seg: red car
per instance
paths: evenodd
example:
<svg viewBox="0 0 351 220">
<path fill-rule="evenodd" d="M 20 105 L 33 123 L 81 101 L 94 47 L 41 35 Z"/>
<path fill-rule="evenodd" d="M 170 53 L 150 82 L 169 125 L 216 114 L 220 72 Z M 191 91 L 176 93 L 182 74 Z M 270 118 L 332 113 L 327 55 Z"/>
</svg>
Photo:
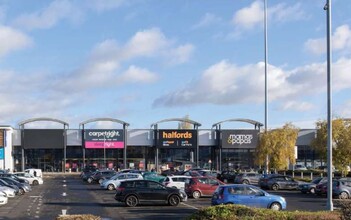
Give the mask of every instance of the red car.
<svg viewBox="0 0 351 220">
<path fill-rule="evenodd" d="M 193 177 L 189 179 L 185 185 L 185 191 L 187 195 L 196 199 L 197 199 L 203 196 L 212 196 L 214 192 L 217 188 L 220 185 L 224 185 L 226 184 L 216 178 L 210 177 Z"/>
</svg>

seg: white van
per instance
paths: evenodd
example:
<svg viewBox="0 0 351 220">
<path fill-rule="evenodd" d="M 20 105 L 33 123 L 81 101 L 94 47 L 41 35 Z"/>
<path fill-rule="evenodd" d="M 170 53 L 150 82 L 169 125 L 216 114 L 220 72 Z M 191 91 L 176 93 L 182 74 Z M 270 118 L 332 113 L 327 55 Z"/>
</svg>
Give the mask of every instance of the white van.
<svg viewBox="0 0 351 220">
<path fill-rule="evenodd" d="M 31 169 L 26 169 L 25 172 L 28 173 L 32 174 L 34 177 L 42 177 L 40 178 L 44 177 L 42 175 L 42 170 L 40 169 L 29 168 Z"/>
</svg>

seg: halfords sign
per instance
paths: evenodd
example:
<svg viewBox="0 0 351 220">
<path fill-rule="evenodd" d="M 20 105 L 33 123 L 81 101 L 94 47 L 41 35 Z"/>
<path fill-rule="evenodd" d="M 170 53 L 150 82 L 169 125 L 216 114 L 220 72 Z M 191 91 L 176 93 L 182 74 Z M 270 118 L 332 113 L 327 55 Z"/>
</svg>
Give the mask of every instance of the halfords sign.
<svg viewBox="0 0 351 220">
<path fill-rule="evenodd" d="M 124 148 L 124 133 L 123 129 L 105 130 L 92 130 L 88 129 L 90 130 L 84 130 L 84 140 L 85 148 L 98 149 L 104 148 L 108 149 L 113 148 Z"/>
<path fill-rule="evenodd" d="M 223 130 L 221 131 L 222 135 L 221 144 L 222 144 L 222 148 L 256 148 L 258 143 L 258 131 L 256 130 Z"/>
<path fill-rule="evenodd" d="M 157 142 L 157 147 L 181 147 L 190 148 L 194 147 L 195 148 L 197 144 L 197 131 L 195 130 L 158 130 L 156 138 Z"/>
</svg>

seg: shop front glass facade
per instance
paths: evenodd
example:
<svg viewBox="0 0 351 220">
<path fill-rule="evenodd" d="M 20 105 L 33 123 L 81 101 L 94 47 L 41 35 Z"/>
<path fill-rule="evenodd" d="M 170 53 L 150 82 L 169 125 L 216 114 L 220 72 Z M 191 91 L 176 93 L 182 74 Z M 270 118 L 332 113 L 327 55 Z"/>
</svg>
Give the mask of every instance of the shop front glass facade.
<svg viewBox="0 0 351 220">
<path fill-rule="evenodd" d="M 255 149 L 222 149 L 222 153 L 221 170 L 248 170 L 256 168 L 254 162 L 255 158 Z"/>
<path fill-rule="evenodd" d="M 36 168 L 41 169 L 45 172 L 61 172 L 63 171 L 64 163 L 63 159 L 64 157 L 64 150 L 62 149 L 24 149 L 25 168 Z"/>
<path fill-rule="evenodd" d="M 158 158 L 161 169 L 165 169 L 174 168 L 178 170 L 189 169 L 196 166 L 196 163 L 194 162 L 195 154 L 195 149 L 183 148 L 160 148 L 159 151 L 159 158 Z"/>
<path fill-rule="evenodd" d="M 86 165 L 93 165 L 100 169 L 113 169 L 117 170 L 121 168 L 123 168 L 123 149 L 85 149 L 85 161 Z"/>
</svg>

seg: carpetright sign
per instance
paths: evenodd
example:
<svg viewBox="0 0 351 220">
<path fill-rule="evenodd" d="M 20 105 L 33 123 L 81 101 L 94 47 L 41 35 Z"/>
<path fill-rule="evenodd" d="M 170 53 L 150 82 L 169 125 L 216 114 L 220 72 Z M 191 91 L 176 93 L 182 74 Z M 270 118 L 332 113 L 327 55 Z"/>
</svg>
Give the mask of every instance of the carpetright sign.
<svg viewBox="0 0 351 220">
<path fill-rule="evenodd" d="M 104 148 L 108 149 L 113 148 L 124 148 L 124 130 L 122 129 L 106 130 L 94 130 L 88 129 L 90 130 L 84 130 L 84 142 L 85 148 L 98 149 Z"/>
<path fill-rule="evenodd" d="M 256 130 L 222 130 L 221 133 L 222 133 L 221 144 L 222 148 L 256 148 L 258 143 L 258 133 L 260 133 Z"/>
</svg>

